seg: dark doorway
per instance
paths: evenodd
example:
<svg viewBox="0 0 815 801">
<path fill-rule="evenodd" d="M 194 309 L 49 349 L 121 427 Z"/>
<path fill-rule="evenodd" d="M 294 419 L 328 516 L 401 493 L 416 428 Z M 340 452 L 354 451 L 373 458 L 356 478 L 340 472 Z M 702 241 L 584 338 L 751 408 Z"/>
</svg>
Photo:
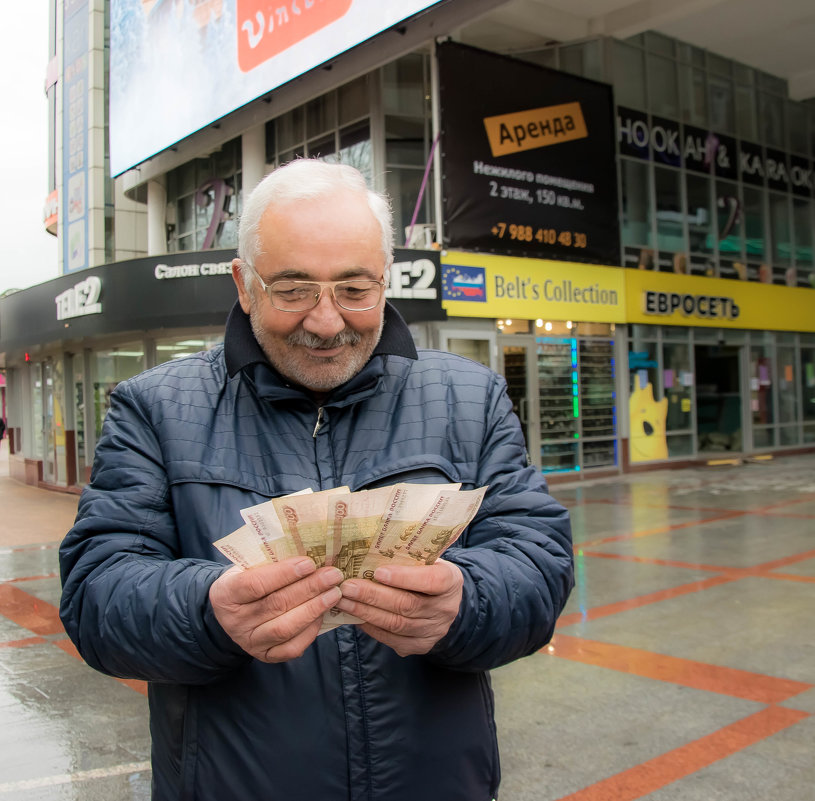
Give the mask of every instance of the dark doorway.
<svg viewBox="0 0 815 801">
<path fill-rule="evenodd" d="M 697 431 L 699 452 L 738 452 L 742 450 L 742 407 L 740 391 L 739 358 L 739 347 L 723 345 L 696 345 L 695 350 Z"/>
</svg>

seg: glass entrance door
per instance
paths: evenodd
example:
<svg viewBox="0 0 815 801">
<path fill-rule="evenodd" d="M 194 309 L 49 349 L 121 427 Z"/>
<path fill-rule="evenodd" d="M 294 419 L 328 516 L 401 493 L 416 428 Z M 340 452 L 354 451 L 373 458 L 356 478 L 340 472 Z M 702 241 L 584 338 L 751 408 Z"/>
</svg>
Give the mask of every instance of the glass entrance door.
<svg viewBox="0 0 815 801">
<path fill-rule="evenodd" d="M 502 338 L 501 347 L 502 364 L 500 370 L 507 380 L 508 394 L 512 402 L 514 412 L 519 418 L 526 443 L 528 456 L 531 462 L 538 465 L 536 457 L 540 446 L 540 420 L 538 408 L 535 345 L 533 337 L 515 335 Z"/>
<path fill-rule="evenodd" d="M 538 463 L 543 472 L 566 472 L 579 470 L 579 413 L 578 352 L 577 339 L 572 337 L 536 337 L 536 347 L 539 414 L 541 438 Z"/>
</svg>

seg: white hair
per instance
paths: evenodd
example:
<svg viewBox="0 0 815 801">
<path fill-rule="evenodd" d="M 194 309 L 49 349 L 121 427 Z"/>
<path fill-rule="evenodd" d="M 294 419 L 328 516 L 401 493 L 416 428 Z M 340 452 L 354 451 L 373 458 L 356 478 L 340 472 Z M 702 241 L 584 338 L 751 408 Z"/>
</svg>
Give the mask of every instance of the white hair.
<svg viewBox="0 0 815 801">
<path fill-rule="evenodd" d="M 255 259 L 261 254 L 259 230 L 261 218 L 271 204 L 315 198 L 339 189 L 347 189 L 364 195 L 371 210 L 382 231 L 381 243 L 386 265 L 391 261 L 394 243 L 391 206 L 388 197 L 369 188 L 363 175 L 356 168 L 341 163 L 330 163 L 317 159 L 300 158 L 292 161 L 276 169 L 265 177 L 246 198 L 238 226 L 238 256 L 245 264 L 254 267 Z"/>
</svg>

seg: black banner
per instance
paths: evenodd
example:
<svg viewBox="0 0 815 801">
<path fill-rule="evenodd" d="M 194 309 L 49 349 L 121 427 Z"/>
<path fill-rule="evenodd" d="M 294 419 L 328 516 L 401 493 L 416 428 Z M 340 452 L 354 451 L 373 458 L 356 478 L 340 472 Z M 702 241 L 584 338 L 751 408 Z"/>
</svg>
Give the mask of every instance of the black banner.
<svg viewBox="0 0 815 801">
<path fill-rule="evenodd" d="M 613 106 L 611 86 L 459 44 L 448 42 L 438 46 L 442 134 L 445 245 L 470 250 L 595 263 L 620 264 Z"/>
<path fill-rule="evenodd" d="M 231 273 L 232 250 L 211 250 L 161 255 L 114 263 L 72 273 L 0 298 L 0 352 L 15 349 L 26 349 L 63 340 L 110 335 L 131 331 L 224 325 L 228 314 L 237 299 L 237 292 Z M 441 305 L 441 269 L 439 252 L 396 248 L 386 295 L 408 323 L 447 319 Z"/>
</svg>

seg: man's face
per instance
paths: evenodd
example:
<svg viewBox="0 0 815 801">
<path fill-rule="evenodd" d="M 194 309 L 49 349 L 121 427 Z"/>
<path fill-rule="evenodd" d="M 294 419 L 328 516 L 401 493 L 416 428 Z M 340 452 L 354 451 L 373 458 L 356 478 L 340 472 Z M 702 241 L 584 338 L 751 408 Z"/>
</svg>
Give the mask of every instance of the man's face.
<svg viewBox="0 0 815 801">
<path fill-rule="evenodd" d="M 335 281 L 354 279 L 383 280 L 386 265 L 381 245 L 381 231 L 363 196 L 347 191 L 339 190 L 324 197 L 271 205 L 262 217 L 259 232 L 261 254 L 256 258 L 255 269 L 266 285 L 278 280 Z M 248 280 L 245 286 L 236 259 L 233 269 L 242 309 L 249 314 L 254 334 L 264 352 L 279 373 L 293 382 L 317 393 L 325 393 L 347 381 L 362 369 L 379 341 L 383 325 L 384 291 L 376 307 L 366 311 L 347 311 L 336 304 L 329 289 L 324 287 L 318 304 L 309 311 L 292 313 L 276 309 L 255 278 Z"/>
</svg>

